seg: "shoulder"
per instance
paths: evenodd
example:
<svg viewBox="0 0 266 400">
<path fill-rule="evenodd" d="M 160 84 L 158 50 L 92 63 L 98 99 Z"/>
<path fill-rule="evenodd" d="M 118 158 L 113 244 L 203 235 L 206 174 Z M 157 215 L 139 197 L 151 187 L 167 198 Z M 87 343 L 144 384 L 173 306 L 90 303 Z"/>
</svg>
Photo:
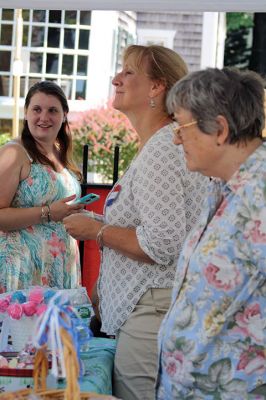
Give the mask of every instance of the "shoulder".
<svg viewBox="0 0 266 400">
<path fill-rule="evenodd" d="M 173 141 L 174 137 L 173 130 L 171 126 L 173 124 L 169 124 L 161 129 L 153 135 L 143 148 L 143 152 L 141 152 L 145 154 L 145 157 L 155 157 L 158 159 L 162 158 L 163 160 L 167 157 L 168 162 L 179 162 L 183 165 L 185 164 L 183 148 L 180 146 L 175 145 Z"/>
<path fill-rule="evenodd" d="M 2 160 L 7 160 L 10 165 L 10 163 L 15 164 L 21 164 L 25 162 L 25 160 L 28 160 L 28 158 L 26 150 L 21 143 L 19 139 L 17 140 L 11 141 L 7 143 L 0 148 L 0 156 Z"/>
</svg>

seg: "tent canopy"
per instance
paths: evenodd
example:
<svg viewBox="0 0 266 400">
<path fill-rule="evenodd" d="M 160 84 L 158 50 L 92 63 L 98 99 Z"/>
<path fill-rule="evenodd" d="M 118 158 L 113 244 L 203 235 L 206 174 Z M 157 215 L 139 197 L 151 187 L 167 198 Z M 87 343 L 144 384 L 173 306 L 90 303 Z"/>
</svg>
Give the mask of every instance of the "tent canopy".
<svg viewBox="0 0 266 400">
<path fill-rule="evenodd" d="M 144 0 L 74 0 L 23 0 L 0 0 L 0 8 L 9 8 L 40 9 L 61 9 L 72 10 L 76 9 L 83 10 L 117 10 L 140 11 L 200 11 L 236 11 L 259 12 L 266 11 L 266 0 Z"/>
</svg>

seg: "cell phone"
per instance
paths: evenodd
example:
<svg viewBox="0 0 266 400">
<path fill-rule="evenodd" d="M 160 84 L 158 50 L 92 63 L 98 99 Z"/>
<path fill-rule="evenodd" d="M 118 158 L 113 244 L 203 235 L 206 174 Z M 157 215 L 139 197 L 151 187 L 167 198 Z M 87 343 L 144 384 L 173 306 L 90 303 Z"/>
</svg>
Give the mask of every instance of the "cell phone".
<svg viewBox="0 0 266 400">
<path fill-rule="evenodd" d="M 95 201 L 99 199 L 100 197 L 99 195 L 92 193 L 89 194 L 84 196 L 80 198 L 76 199 L 74 203 L 77 204 L 81 203 L 82 204 L 86 204 L 86 205 L 90 204 Z"/>
</svg>

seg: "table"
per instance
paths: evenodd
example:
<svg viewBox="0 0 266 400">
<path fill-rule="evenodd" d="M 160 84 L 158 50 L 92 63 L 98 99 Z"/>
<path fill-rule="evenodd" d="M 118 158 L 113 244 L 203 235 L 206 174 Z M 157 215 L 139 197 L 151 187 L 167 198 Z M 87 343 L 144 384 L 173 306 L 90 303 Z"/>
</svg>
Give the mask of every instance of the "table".
<svg viewBox="0 0 266 400">
<path fill-rule="evenodd" d="M 116 349 L 116 339 L 99 338 L 95 337 L 97 338 L 92 338 L 89 342 L 89 351 L 81 353 L 81 357 L 82 363 L 84 367 L 85 372 L 79 382 L 80 386 L 81 392 L 95 392 L 99 394 L 112 394 L 112 375 L 115 351 Z M 64 384 L 59 384 L 59 388 L 63 388 Z"/>
</svg>

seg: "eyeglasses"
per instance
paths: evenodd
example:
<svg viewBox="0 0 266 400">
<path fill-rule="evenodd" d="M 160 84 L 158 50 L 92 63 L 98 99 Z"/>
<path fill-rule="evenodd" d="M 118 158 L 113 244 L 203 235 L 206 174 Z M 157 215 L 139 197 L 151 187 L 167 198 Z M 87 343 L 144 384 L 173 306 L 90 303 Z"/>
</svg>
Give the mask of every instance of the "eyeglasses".
<svg viewBox="0 0 266 400">
<path fill-rule="evenodd" d="M 179 138 L 177 139 L 182 139 L 181 135 L 180 134 L 182 129 L 185 128 L 195 125 L 199 122 L 198 121 L 194 121 L 196 120 L 192 121 L 188 123 L 182 125 L 178 125 L 178 124 L 177 122 L 177 126 L 173 128 L 174 134 Z"/>
</svg>

